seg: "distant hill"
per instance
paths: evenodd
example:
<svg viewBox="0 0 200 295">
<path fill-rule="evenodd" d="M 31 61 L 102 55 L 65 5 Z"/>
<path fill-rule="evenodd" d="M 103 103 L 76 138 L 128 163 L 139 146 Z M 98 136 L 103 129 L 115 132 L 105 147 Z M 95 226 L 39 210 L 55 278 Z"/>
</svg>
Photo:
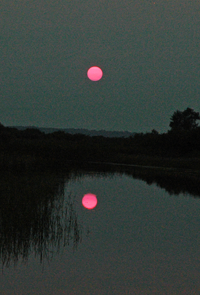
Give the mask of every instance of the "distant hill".
<svg viewBox="0 0 200 295">
<path fill-rule="evenodd" d="M 19 130 L 24 130 L 28 128 L 38 129 L 46 134 L 51 133 L 58 131 L 64 131 L 65 133 L 74 134 L 82 134 L 92 136 L 102 136 L 111 138 L 114 137 L 122 137 L 126 138 L 130 136 L 134 136 L 136 133 L 137 132 L 119 131 L 114 131 L 98 130 L 100 131 L 94 130 L 83 129 L 65 128 L 47 128 L 43 127 L 27 126 L 6 126 L 9 127 L 16 128 Z"/>
</svg>

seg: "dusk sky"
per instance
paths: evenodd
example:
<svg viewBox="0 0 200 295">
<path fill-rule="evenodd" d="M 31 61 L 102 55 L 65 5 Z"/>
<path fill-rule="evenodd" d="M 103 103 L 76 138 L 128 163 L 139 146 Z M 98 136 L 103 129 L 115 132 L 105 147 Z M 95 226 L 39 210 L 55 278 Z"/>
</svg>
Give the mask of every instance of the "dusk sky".
<svg viewBox="0 0 200 295">
<path fill-rule="evenodd" d="M 28 0 L 1 0 L 0 9 L 1 42 L 0 51 L 1 66 L 0 79 L 0 122 L 6 126 L 20 125 L 41 127 L 102 129 L 114 131 L 149 132 L 154 128 L 161 133 L 166 132 L 169 128 L 170 118 L 176 110 L 184 110 L 189 107 L 200 113 L 200 0 L 168 0 L 141 0 L 83 0 Z M 87 70 L 92 66 L 99 66 L 103 72 L 103 78 L 98 81 L 90 81 L 87 76 Z"/>
</svg>

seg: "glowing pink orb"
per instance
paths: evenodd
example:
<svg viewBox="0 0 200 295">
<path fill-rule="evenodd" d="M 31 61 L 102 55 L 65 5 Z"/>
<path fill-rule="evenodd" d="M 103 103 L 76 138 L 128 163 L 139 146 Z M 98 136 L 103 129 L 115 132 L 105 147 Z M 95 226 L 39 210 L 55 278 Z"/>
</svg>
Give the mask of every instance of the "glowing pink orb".
<svg viewBox="0 0 200 295">
<path fill-rule="evenodd" d="M 98 66 L 94 66 L 90 68 L 89 68 L 87 72 L 87 75 L 89 79 L 93 81 L 97 81 L 101 79 L 103 75 L 103 73 L 101 69 L 102 68 L 96 67 Z"/>
<path fill-rule="evenodd" d="M 97 200 L 96 195 L 89 193 L 87 193 L 82 199 L 82 204 L 85 208 L 90 209 L 94 209 L 92 208 L 96 207 L 97 203 Z"/>
</svg>

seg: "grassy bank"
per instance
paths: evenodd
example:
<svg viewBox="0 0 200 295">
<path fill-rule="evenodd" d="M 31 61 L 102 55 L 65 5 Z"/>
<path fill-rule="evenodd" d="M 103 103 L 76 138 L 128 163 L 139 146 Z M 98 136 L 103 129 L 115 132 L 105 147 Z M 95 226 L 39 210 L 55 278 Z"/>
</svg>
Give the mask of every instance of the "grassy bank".
<svg viewBox="0 0 200 295">
<path fill-rule="evenodd" d="M 136 165 L 149 166 L 156 167 L 177 168 L 186 169 L 190 169 L 198 171 L 199 170 L 200 172 L 200 158 L 191 158 L 179 157 L 175 158 L 171 157 L 148 156 L 144 155 L 138 155 L 130 156 L 124 155 L 120 156 L 119 154 L 118 163 L 126 164 L 131 165 L 129 164 Z"/>
<path fill-rule="evenodd" d="M 110 159 L 106 159 L 105 161 L 99 161 L 99 159 L 92 159 L 92 161 L 89 161 L 82 159 L 82 161 L 73 160 L 58 157 L 58 158 L 54 157 L 50 158 L 41 157 L 34 155 L 22 155 L 14 153 L 13 154 L 5 153 L 0 153 L 0 168 L 2 172 L 5 169 L 12 169 L 13 171 L 38 170 L 67 170 L 73 167 L 78 167 L 83 165 L 87 165 L 87 163 L 95 162 L 105 164 L 109 163 L 114 164 L 125 166 L 137 165 L 142 167 L 163 168 L 176 168 L 189 171 L 190 170 L 194 171 L 195 173 L 200 172 L 200 158 L 188 158 L 156 157 L 141 155 L 133 156 L 119 155 L 111 161 L 107 161 Z"/>
<path fill-rule="evenodd" d="M 151 133 L 143 134 L 137 134 L 133 137 L 125 138 L 108 138 L 101 136 L 94 136 L 92 137 L 80 134 L 72 135 L 60 131 L 49 134 L 45 134 L 36 129 L 28 129 L 24 131 L 20 131 L 13 128 L 1 127 L 0 132 L 0 164 L 1 170 L 9 167 L 16 170 L 25 169 L 67 169 L 73 161 L 77 165 L 84 162 L 104 162 L 118 163 L 130 165 L 136 165 L 158 167 L 189 169 L 200 171 L 200 127 L 190 132 L 185 132 L 158 134 Z"/>
</svg>

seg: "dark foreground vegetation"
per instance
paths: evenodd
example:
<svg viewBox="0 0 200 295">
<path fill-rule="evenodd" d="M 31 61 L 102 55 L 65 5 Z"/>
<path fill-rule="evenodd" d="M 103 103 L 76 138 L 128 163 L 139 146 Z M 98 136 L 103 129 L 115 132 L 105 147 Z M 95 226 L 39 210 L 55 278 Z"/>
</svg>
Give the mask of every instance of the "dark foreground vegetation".
<svg viewBox="0 0 200 295">
<path fill-rule="evenodd" d="M 184 168 L 187 169 L 200 170 L 200 129 L 195 121 L 200 119 L 199 114 L 195 112 L 191 109 L 187 108 L 184 112 L 177 111 L 171 118 L 170 127 L 172 128 L 167 133 L 159 134 L 155 129 L 150 133 L 139 133 L 132 137 L 124 138 L 108 138 L 101 136 L 89 136 L 81 134 L 70 134 L 60 131 L 46 134 L 35 128 L 31 128 L 21 131 L 15 128 L 7 127 L 0 125 L 0 165 L 1 169 L 8 167 L 15 169 L 24 169 L 28 167 L 43 169 L 51 168 L 58 169 L 69 166 L 70 161 L 78 164 L 86 162 L 107 162 L 136 165 Z"/>
</svg>

